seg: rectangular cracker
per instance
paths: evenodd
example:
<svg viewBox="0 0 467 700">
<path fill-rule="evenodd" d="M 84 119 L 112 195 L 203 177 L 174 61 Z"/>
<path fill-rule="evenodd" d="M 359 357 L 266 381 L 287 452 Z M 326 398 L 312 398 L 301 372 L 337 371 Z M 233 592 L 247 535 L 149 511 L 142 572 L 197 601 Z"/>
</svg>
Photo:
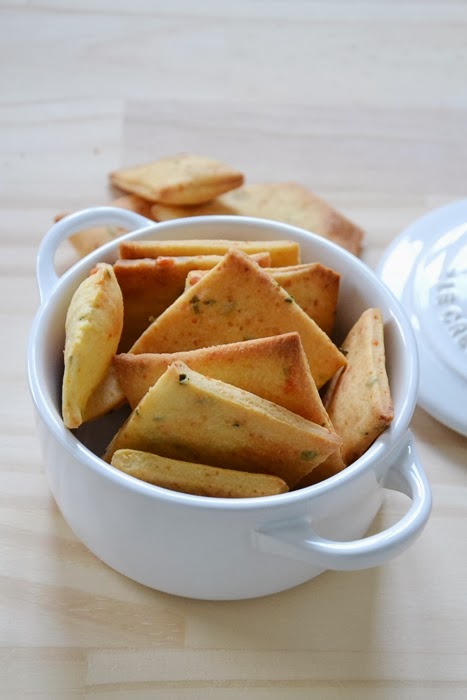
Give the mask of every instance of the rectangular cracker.
<svg viewBox="0 0 467 700">
<path fill-rule="evenodd" d="M 149 390 L 113 439 L 103 457 L 109 463 L 117 450 L 127 448 L 145 451 L 175 459 L 254 473 L 265 473 L 281 478 L 291 487 L 339 447 L 340 441 L 335 434 L 272 403 L 224 382 L 203 376 L 179 361 L 173 363 Z"/>
<path fill-rule="evenodd" d="M 189 271 L 199 267 L 203 270 L 212 269 L 223 257 L 219 255 L 201 255 L 197 256 L 161 257 L 153 259 L 134 259 L 117 260 L 114 265 L 114 271 L 123 294 L 124 310 L 124 325 L 119 350 L 121 352 L 128 350 L 149 325 L 156 318 L 176 300 L 184 290 L 186 277 Z M 261 266 L 270 263 L 270 255 L 266 251 L 252 256 Z"/>
<path fill-rule="evenodd" d="M 226 192 L 242 185 L 244 178 L 243 174 L 237 170 L 215 159 L 191 154 L 180 154 L 175 156 L 164 158 L 145 164 L 117 170 L 110 174 L 110 180 L 112 184 L 124 191 L 133 193 L 151 202 L 162 202 L 167 204 L 186 205 L 205 203 Z"/>
<path fill-rule="evenodd" d="M 287 240 L 257 241 L 241 241 L 217 239 L 212 240 L 193 239 L 195 240 L 137 241 L 123 241 L 119 247 L 119 257 L 123 259 L 156 258 L 160 256 L 224 255 L 233 247 L 249 255 L 265 252 L 269 253 L 271 257 L 271 266 L 275 267 L 282 266 L 295 265 L 300 263 L 300 250 L 298 242 Z"/>
<path fill-rule="evenodd" d="M 331 240 L 355 254 L 359 255 L 364 235 L 363 230 L 325 201 L 300 184 L 287 182 L 283 183 L 249 184 L 223 195 L 214 201 L 202 206 L 188 208 L 168 206 L 157 204 L 152 207 L 152 217 L 157 221 L 163 221 L 190 216 L 196 216 L 224 214 L 257 217 L 284 222 L 315 233 Z"/>
<path fill-rule="evenodd" d="M 324 403 L 334 428 L 343 440 L 342 451 L 345 463 L 349 465 L 362 455 L 393 419 L 393 406 L 385 363 L 384 330 L 380 309 L 369 308 L 365 311 L 350 330 L 342 346 L 347 358 L 347 366 L 334 377 L 326 391 Z"/>
<path fill-rule="evenodd" d="M 154 321 L 130 349 L 132 353 L 155 352 L 175 352 L 269 336 L 295 331 L 299 333 L 313 378 L 318 388 L 328 381 L 340 367 L 346 364 L 345 357 L 313 320 L 301 309 L 281 286 L 244 253 L 236 249 L 231 249 L 217 266 L 211 270 L 191 289 L 186 290 L 165 312 Z"/>
<path fill-rule="evenodd" d="M 137 450 L 123 449 L 115 451 L 110 464 L 129 475 L 154 485 L 179 492 L 208 497 L 227 498 L 245 498 L 269 496 L 287 492 L 289 486 L 281 479 L 271 475 L 251 473 L 176 460 Z"/>
</svg>

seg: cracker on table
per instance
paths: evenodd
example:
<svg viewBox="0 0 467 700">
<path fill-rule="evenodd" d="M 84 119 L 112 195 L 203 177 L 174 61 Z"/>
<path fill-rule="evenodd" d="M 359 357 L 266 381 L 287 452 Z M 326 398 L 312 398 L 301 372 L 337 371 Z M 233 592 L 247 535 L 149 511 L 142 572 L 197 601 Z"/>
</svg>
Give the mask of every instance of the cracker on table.
<svg viewBox="0 0 467 700">
<path fill-rule="evenodd" d="M 242 185 L 244 180 L 243 174 L 237 170 L 217 160 L 192 154 L 182 154 L 171 157 L 163 158 L 149 163 L 117 170 L 110 174 L 111 183 L 124 191 L 133 193 L 152 202 L 162 202 L 167 204 L 186 205 L 205 203 L 226 192 Z"/>
<path fill-rule="evenodd" d="M 128 230 L 117 226 L 105 225 L 81 230 L 70 236 L 70 242 L 80 257 L 83 257 L 101 246 L 125 233 Z M 152 218 L 151 209 L 151 204 L 137 196 L 129 194 L 117 198 L 108 203 L 109 206 L 130 210 L 148 218 Z M 67 216 L 66 212 L 55 216 L 55 221 L 58 221 Z"/>
<path fill-rule="evenodd" d="M 324 200 L 302 185 L 291 182 L 284 183 L 248 184 L 221 196 L 214 201 L 198 207 L 179 207 L 156 204 L 152 207 L 152 217 L 158 222 L 190 216 L 225 214 L 255 217 L 269 219 L 285 223 L 313 232 L 338 244 L 342 247 L 357 255 L 361 252 L 361 247 L 364 236 L 364 231 Z"/>
</svg>

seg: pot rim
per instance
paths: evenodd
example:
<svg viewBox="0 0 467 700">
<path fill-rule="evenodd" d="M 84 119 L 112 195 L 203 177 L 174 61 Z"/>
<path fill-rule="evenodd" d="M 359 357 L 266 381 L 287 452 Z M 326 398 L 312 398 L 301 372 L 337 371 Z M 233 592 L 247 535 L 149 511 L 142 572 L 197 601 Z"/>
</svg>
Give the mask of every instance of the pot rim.
<svg viewBox="0 0 467 700">
<path fill-rule="evenodd" d="M 418 354 L 412 326 L 401 304 L 390 290 L 364 262 L 336 244 L 313 233 L 288 224 L 257 218 L 234 216 L 207 216 L 181 219 L 160 223 L 148 221 L 148 225 L 111 241 L 76 263 L 60 277 L 49 295 L 38 308 L 29 335 L 27 351 L 27 373 L 30 392 L 39 417 L 45 422 L 52 435 L 73 458 L 105 479 L 109 479 L 119 486 L 143 497 L 196 508 L 238 512 L 263 509 L 271 510 L 296 503 L 308 502 L 345 488 L 347 484 L 371 468 L 374 462 L 388 462 L 392 453 L 399 454 L 402 444 L 408 441 L 408 430 L 415 407 L 418 387 Z M 317 484 L 273 496 L 229 499 L 194 495 L 173 491 L 144 482 L 128 475 L 105 462 L 82 443 L 63 423 L 61 416 L 54 406 L 52 400 L 43 389 L 36 363 L 39 345 L 38 333 L 60 301 L 62 289 L 69 284 L 69 280 L 78 276 L 114 251 L 122 240 L 140 239 L 156 230 L 169 233 L 172 228 L 181 230 L 195 223 L 211 226 L 224 223 L 254 227 L 264 230 L 265 225 L 270 229 L 294 240 L 310 239 L 326 249 L 332 249 L 357 268 L 358 272 L 378 287 L 387 300 L 392 316 L 407 347 L 405 354 L 410 381 L 401 409 L 391 424 L 360 458 L 337 474 Z M 85 211 L 115 211 L 111 208 L 104 207 Z"/>
</svg>

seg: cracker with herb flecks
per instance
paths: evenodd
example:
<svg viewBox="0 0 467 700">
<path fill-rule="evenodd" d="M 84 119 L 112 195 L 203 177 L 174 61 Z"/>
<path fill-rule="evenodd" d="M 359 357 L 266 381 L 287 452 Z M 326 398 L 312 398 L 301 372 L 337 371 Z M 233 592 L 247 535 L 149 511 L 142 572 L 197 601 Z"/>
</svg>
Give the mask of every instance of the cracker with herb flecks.
<svg viewBox="0 0 467 700">
<path fill-rule="evenodd" d="M 76 428 L 81 425 L 88 400 L 107 372 L 117 349 L 123 324 L 123 302 L 120 289 L 111 264 L 100 263 L 79 286 L 73 296 L 67 312 L 65 327 L 64 369 L 62 392 L 62 412 L 65 425 L 69 428 Z"/>
<path fill-rule="evenodd" d="M 116 451 L 124 448 L 141 450 L 178 460 L 255 473 L 267 473 L 282 479 L 291 487 L 339 447 L 341 441 L 334 433 L 283 408 L 236 387 L 197 373 L 181 362 L 175 361 L 148 391 L 110 443 L 104 457 L 109 463 Z"/>
<path fill-rule="evenodd" d="M 324 403 L 333 425 L 343 442 L 342 451 L 346 466 L 360 457 L 391 422 L 393 418 L 393 406 L 385 363 L 384 328 L 380 309 L 369 308 L 365 311 L 350 330 L 342 346 L 347 358 L 347 365 L 334 377 L 326 391 Z"/>
<path fill-rule="evenodd" d="M 132 353 L 163 352 L 175 352 L 269 336 L 295 331 L 299 333 L 312 375 L 318 389 L 325 384 L 346 361 L 344 356 L 330 339 L 308 315 L 297 305 L 289 294 L 249 257 L 237 249 L 231 249 L 224 257 L 222 261 L 211 270 L 191 289 L 186 290 L 166 311 L 153 322 L 130 349 Z"/>
<path fill-rule="evenodd" d="M 312 377 L 307 360 L 298 333 L 294 332 L 270 337 L 219 345 L 195 350 L 170 353 L 118 354 L 114 359 L 114 364 L 120 384 L 132 408 L 135 408 L 144 395 L 174 361 L 182 361 L 192 369 L 204 375 L 231 384 L 277 404 L 309 420 L 322 424 L 324 408 Z"/>
<path fill-rule="evenodd" d="M 225 255 L 232 247 L 250 255 L 266 252 L 270 253 L 271 267 L 295 265 L 300 263 L 300 248 L 298 243 L 290 240 L 254 241 L 229 240 L 219 239 L 194 239 L 192 240 L 138 240 L 122 241 L 119 246 L 119 258 L 124 259 L 157 258 L 161 256 Z"/>
<path fill-rule="evenodd" d="M 110 174 L 111 183 L 125 192 L 130 192 L 152 202 L 162 202 L 167 204 L 186 205 L 205 203 L 226 192 L 242 185 L 244 180 L 243 174 L 237 170 L 215 159 L 191 154 L 182 154 L 165 158 L 145 164 L 117 170 Z"/>
<path fill-rule="evenodd" d="M 154 259 L 145 258 L 117 260 L 114 265 L 114 270 L 123 294 L 124 306 L 124 325 L 119 349 L 120 353 L 128 350 L 149 325 L 156 318 L 177 299 L 184 290 L 186 277 L 189 271 L 198 268 L 205 270 L 212 269 L 223 257 L 219 255 L 201 255 L 197 256 L 160 256 Z M 262 267 L 270 264 L 270 254 L 266 252 L 251 255 Z"/>
<path fill-rule="evenodd" d="M 288 333 L 282 335 L 170 354 L 119 354 L 114 359 L 114 367 L 120 384 L 133 410 L 147 392 L 174 361 L 181 361 L 199 373 L 238 387 L 276 404 L 330 430 L 334 431 L 315 384 L 298 333 Z M 307 485 L 318 482 L 335 474 L 343 469 L 344 465 L 340 450 L 336 450 L 308 475 Z"/>
<path fill-rule="evenodd" d="M 329 239 L 357 255 L 359 254 L 364 234 L 362 230 L 328 203 L 300 184 L 287 182 L 283 183 L 249 184 L 223 195 L 212 202 L 196 207 L 178 207 L 155 204 L 152 209 L 152 217 L 157 221 L 163 221 L 191 216 L 196 216 L 226 214 L 256 217 L 278 221 L 302 228 Z"/>
<path fill-rule="evenodd" d="M 331 335 L 335 321 L 340 282 L 340 274 L 318 263 L 310 263 L 301 265 L 266 269 L 273 279 L 281 285 L 301 308 L 329 335 Z M 187 274 L 185 288 L 192 286 L 204 275 L 204 271 L 194 270 Z"/>
<path fill-rule="evenodd" d="M 271 475 L 251 473 L 172 459 L 137 450 L 123 449 L 115 451 L 110 464 L 118 469 L 133 477 L 154 485 L 179 492 L 201 496 L 223 498 L 245 498 L 269 496 L 287 492 L 289 486 L 281 479 Z"/>
</svg>

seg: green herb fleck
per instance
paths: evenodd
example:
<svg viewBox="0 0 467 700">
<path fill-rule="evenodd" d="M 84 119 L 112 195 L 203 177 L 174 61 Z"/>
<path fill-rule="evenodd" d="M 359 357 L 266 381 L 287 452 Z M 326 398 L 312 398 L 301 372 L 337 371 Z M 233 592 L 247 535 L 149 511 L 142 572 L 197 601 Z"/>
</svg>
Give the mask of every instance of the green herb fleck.
<svg viewBox="0 0 467 700">
<path fill-rule="evenodd" d="M 183 374 L 179 374 L 179 382 L 180 384 L 188 382 L 188 378 L 186 374 L 182 373 Z"/>
<path fill-rule="evenodd" d="M 302 451 L 299 458 L 305 461 L 310 461 L 317 457 L 319 453 L 317 451 L 309 450 L 304 450 L 306 451 Z"/>
<path fill-rule="evenodd" d="M 294 300 L 293 296 L 289 296 L 285 298 L 285 302 L 289 303 L 293 303 L 294 301 Z"/>
<path fill-rule="evenodd" d="M 231 313 L 236 310 L 237 305 L 236 301 L 232 301 L 230 302 L 226 302 L 223 307 L 223 312 L 226 316 L 227 315 Z"/>
<path fill-rule="evenodd" d="M 232 423 L 232 427 L 240 427 L 240 423 L 236 421 Z"/>
<path fill-rule="evenodd" d="M 199 305 L 200 301 L 199 297 L 196 295 L 190 299 L 190 303 L 192 306 L 193 311 L 196 315 L 200 313 Z"/>
</svg>

